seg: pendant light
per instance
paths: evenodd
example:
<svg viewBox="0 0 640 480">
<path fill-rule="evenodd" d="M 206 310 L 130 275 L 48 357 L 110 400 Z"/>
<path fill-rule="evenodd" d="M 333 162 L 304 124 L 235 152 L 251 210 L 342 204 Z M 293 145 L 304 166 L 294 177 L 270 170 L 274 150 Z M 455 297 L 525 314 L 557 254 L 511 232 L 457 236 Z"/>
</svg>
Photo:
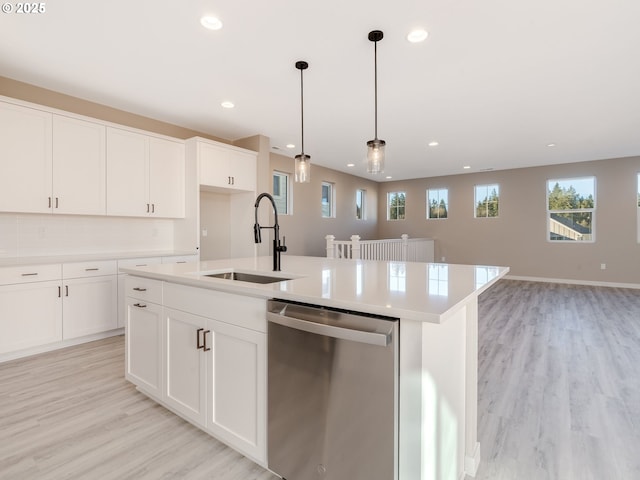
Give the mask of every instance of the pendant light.
<svg viewBox="0 0 640 480">
<path fill-rule="evenodd" d="M 374 69 L 375 113 L 375 138 L 367 142 L 367 172 L 374 174 L 383 173 L 384 171 L 385 147 L 386 143 L 384 140 L 378 139 L 377 128 L 377 50 L 377 42 L 383 39 L 383 31 L 375 30 L 368 33 L 368 39 L 374 43 Z"/>
<path fill-rule="evenodd" d="M 300 70 L 301 84 L 301 153 L 295 156 L 295 182 L 302 183 L 310 183 L 310 156 L 304 154 L 304 105 L 303 76 L 303 71 L 308 68 L 308 63 L 304 61 L 299 61 L 295 63 L 295 67 Z"/>
</svg>

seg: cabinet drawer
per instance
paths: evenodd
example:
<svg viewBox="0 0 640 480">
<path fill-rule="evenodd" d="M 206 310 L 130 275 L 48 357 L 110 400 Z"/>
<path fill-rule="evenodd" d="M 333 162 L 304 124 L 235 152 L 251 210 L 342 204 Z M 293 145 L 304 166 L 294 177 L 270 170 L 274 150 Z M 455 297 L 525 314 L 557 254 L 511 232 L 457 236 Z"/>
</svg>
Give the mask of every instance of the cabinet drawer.
<svg viewBox="0 0 640 480">
<path fill-rule="evenodd" d="M 195 262 L 199 260 L 199 256 L 197 255 L 188 255 L 176 256 L 162 257 L 162 264 L 177 263 L 182 263 Z"/>
<path fill-rule="evenodd" d="M 0 268 L 0 285 L 18 284 L 25 283 L 56 280 L 61 280 L 61 264 L 51 264 L 49 265 L 36 265 L 9 267 Z"/>
<path fill-rule="evenodd" d="M 137 258 L 121 259 L 117 261 L 118 271 L 124 267 L 139 267 L 157 264 L 161 264 L 162 257 L 143 257 Z"/>
<path fill-rule="evenodd" d="M 153 303 L 162 304 L 163 292 L 163 282 L 158 280 L 151 279 L 127 275 L 125 279 L 125 296 L 147 301 Z"/>
<path fill-rule="evenodd" d="M 267 329 L 266 312 L 266 300 L 264 299 L 231 294 L 217 291 L 169 283 L 164 285 L 164 305 L 170 308 L 225 322 L 234 325 L 265 333 Z"/>
<path fill-rule="evenodd" d="M 117 263 L 114 259 L 110 261 L 82 262 L 74 263 L 65 263 L 62 267 L 63 278 L 67 279 L 70 278 L 78 278 L 108 275 L 113 275 L 117 273 Z"/>
</svg>

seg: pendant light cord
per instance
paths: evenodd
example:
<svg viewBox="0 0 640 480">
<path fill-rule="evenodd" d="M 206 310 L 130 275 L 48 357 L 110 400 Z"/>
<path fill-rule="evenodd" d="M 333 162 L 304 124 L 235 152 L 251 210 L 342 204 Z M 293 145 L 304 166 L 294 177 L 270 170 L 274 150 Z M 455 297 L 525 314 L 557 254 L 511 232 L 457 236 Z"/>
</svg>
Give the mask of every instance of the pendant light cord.
<svg viewBox="0 0 640 480">
<path fill-rule="evenodd" d="M 301 75 L 301 132 L 302 136 L 301 143 L 301 152 L 304 157 L 304 103 L 303 82 L 303 69 L 300 69 Z"/>
<path fill-rule="evenodd" d="M 379 139 L 377 133 L 378 119 L 378 112 L 377 91 L 377 41 L 374 42 L 374 91 L 375 99 L 374 103 L 375 107 L 375 140 Z"/>
</svg>

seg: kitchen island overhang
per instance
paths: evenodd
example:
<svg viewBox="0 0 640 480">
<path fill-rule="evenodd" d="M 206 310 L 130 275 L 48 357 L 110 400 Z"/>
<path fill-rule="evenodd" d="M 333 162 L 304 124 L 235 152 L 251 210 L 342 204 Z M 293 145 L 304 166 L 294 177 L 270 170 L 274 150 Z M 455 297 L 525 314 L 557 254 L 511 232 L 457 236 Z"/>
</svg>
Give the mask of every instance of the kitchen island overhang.
<svg viewBox="0 0 640 480">
<path fill-rule="evenodd" d="M 398 478 L 402 480 L 461 480 L 465 474 L 474 476 L 480 460 L 480 448 L 477 438 L 477 371 L 478 353 L 477 296 L 508 273 L 508 267 L 328 259 L 317 257 L 287 256 L 282 257 L 282 272 L 272 272 L 272 257 L 257 257 L 121 269 L 123 273 L 180 285 L 263 299 L 277 298 L 316 305 L 400 318 L 399 390 L 398 395 L 398 446 L 397 450 Z M 206 276 L 230 271 L 289 278 L 285 280 L 262 284 Z"/>
</svg>

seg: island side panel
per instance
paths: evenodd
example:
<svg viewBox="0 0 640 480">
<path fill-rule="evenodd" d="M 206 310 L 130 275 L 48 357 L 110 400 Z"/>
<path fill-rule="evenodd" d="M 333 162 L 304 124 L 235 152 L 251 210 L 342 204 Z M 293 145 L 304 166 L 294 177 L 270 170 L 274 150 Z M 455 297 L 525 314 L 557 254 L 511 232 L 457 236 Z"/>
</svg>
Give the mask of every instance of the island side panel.
<svg viewBox="0 0 640 480">
<path fill-rule="evenodd" d="M 481 455 L 480 445 L 477 435 L 478 401 L 478 307 L 477 296 L 468 301 L 466 305 L 466 420 L 465 443 L 465 474 L 475 477 L 480 463 Z"/>
<path fill-rule="evenodd" d="M 466 414 L 466 382 L 467 310 L 464 305 L 439 324 L 401 320 L 400 365 L 400 403 L 399 480 L 459 480 L 464 479 Z"/>
</svg>

